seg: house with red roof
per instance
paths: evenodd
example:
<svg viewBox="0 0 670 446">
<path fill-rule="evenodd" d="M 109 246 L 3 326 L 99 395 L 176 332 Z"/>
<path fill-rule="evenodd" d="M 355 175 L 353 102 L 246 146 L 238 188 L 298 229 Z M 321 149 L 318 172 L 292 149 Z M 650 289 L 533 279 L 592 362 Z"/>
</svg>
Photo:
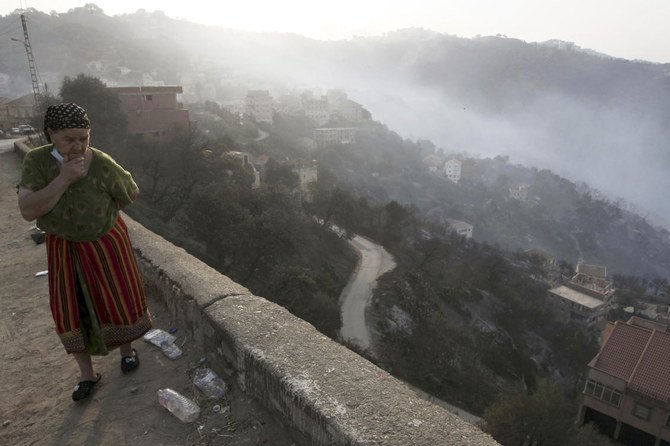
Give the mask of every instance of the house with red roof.
<svg viewBox="0 0 670 446">
<path fill-rule="evenodd" d="M 601 432 L 623 444 L 639 446 L 670 446 L 670 334 L 666 325 L 638 318 L 633 316 L 629 321 L 610 323 L 606 326 L 600 351 L 588 366 L 588 375 L 582 395 L 582 400 L 578 417 L 578 424 L 593 423 L 598 426 Z"/>
</svg>

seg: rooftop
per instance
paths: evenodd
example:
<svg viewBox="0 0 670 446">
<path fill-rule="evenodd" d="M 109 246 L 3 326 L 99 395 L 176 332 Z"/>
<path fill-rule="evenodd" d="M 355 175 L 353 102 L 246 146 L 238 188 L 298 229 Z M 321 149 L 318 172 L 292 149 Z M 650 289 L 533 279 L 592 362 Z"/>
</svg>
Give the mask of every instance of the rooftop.
<svg viewBox="0 0 670 446">
<path fill-rule="evenodd" d="M 623 380 L 628 384 L 629 388 L 649 397 L 666 403 L 670 403 L 670 346 L 670 333 L 659 330 L 617 321 L 612 328 L 599 353 L 592 362 L 591 367 Z"/>
<path fill-rule="evenodd" d="M 555 295 L 586 307 L 590 309 L 594 309 L 604 304 L 602 300 L 596 298 L 573 289 L 562 285 L 558 287 L 548 291 Z"/>
</svg>

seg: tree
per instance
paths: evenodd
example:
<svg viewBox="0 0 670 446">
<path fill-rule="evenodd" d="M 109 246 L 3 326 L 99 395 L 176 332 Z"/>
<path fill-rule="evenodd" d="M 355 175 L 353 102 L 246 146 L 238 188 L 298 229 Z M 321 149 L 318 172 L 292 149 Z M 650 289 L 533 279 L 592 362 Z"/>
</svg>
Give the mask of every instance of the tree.
<svg viewBox="0 0 670 446">
<path fill-rule="evenodd" d="M 265 176 L 265 180 L 268 184 L 286 187 L 289 190 L 295 190 L 300 184 L 300 180 L 297 174 L 287 165 L 278 163 L 272 159 L 267 164 L 267 168 Z"/>
<path fill-rule="evenodd" d="M 86 109 L 92 128 L 91 134 L 94 145 L 102 148 L 107 151 L 113 152 L 121 147 L 127 135 L 127 119 L 121 108 L 121 102 L 117 94 L 110 90 L 100 79 L 82 74 L 80 74 L 75 78 L 65 77 L 60 90 L 60 98 L 62 102 L 74 102 Z"/>
<path fill-rule="evenodd" d="M 504 446 L 561 446 L 565 445 L 586 446 L 603 446 L 609 444 L 608 440 L 600 435 L 590 426 L 577 428 L 574 423 L 574 419 L 576 412 L 576 404 L 566 397 L 559 385 L 548 380 L 541 380 L 534 392 L 530 393 L 520 389 L 509 395 L 504 395 L 486 411 L 484 418 L 486 423 L 485 430 Z"/>
<path fill-rule="evenodd" d="M 568 437 L 573 425 L 575 411 L 573 405 L 557 384 L 547 380 L 542 380 L 534 393 L 528 393 L 522 389 L 511 395 L 505 395 L 487 410 L 484 417 L 486 422 L 486 430 L 497 440 L 506 446 L 521 446 L 534 444 L 540 446 L 562 446 L 570 443 Z"/>
</svg>

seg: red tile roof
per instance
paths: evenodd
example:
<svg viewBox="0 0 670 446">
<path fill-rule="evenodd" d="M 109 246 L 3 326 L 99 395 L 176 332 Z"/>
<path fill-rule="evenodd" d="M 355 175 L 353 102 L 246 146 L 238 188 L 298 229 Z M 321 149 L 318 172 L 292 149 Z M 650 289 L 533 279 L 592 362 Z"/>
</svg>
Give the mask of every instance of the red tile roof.
<svg viewBox="0 0 670 446">
<path fill-rule="evenodd" d="M 629 388 L 650 397 L 666 403 L 670 402 L 670 333 L 628 324 L 618 321 L 602 347 L 593 367 L 599 370 L 626 381 Z"/>
</svg>

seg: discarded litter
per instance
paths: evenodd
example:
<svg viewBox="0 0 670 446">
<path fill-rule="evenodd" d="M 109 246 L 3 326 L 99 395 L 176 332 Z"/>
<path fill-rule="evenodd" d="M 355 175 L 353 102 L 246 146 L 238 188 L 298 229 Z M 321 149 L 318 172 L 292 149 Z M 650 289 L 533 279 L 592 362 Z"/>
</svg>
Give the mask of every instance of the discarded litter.
<svg viewBox="0 0 670 446">
<path fill-rule="evenodd" d="M 200 413 L 200 409 L 197 404 L 186 397 L 171 389 L 167 388 L 165 389 L 159 389 L 157 393 L 159 403 L 183 422 L 187 423 L 195 421 L 198 417 Z"/>
<path fill-rule="evenodd" d="M 35 275 L 35 277 L 47 276 L 46 275 L 48 274 L 48 270 L 44 270 L 44 271 L 37 272 Z"/>
<path fill-rule="evenodd" d="M 208 368 L 200 368 L 195 371 L 194 381 L 195 386 L 205 394 L 207 398 L 213 400 L 222 398 L 225 396 L 227 387 L 226 383 L 212 370 Z"/>
<path fill-rule="evenodd" d="M 207 360 L 207 358 L 203 356 L 203 357 L 200 358 L 199 362 L 200 364 L 204 364 Z"/>
<path fill-rule="evenodd" d="M 174 343 L 176 337 L 168 333 L 161 329 L 152 329 L 146 333 L 143 337 L 144 341 L 149 342 L 156 346 L 160 348 L 163 342 Z"/>
<path fill-rule="evenodd" d="M 176 345 L 172 342 L 165 341 L 161 343 L 161 349 L 164 354 L 169 358 L 175 360 L 182 356 L 182 350 Z"/>
<path fill-rule="evenodd" d="M 178 330 L 177 329 L 176 327 L 172 327 L 169 329 L 169 333 L 173 334 L 174 333 Z"/>
</svg>

